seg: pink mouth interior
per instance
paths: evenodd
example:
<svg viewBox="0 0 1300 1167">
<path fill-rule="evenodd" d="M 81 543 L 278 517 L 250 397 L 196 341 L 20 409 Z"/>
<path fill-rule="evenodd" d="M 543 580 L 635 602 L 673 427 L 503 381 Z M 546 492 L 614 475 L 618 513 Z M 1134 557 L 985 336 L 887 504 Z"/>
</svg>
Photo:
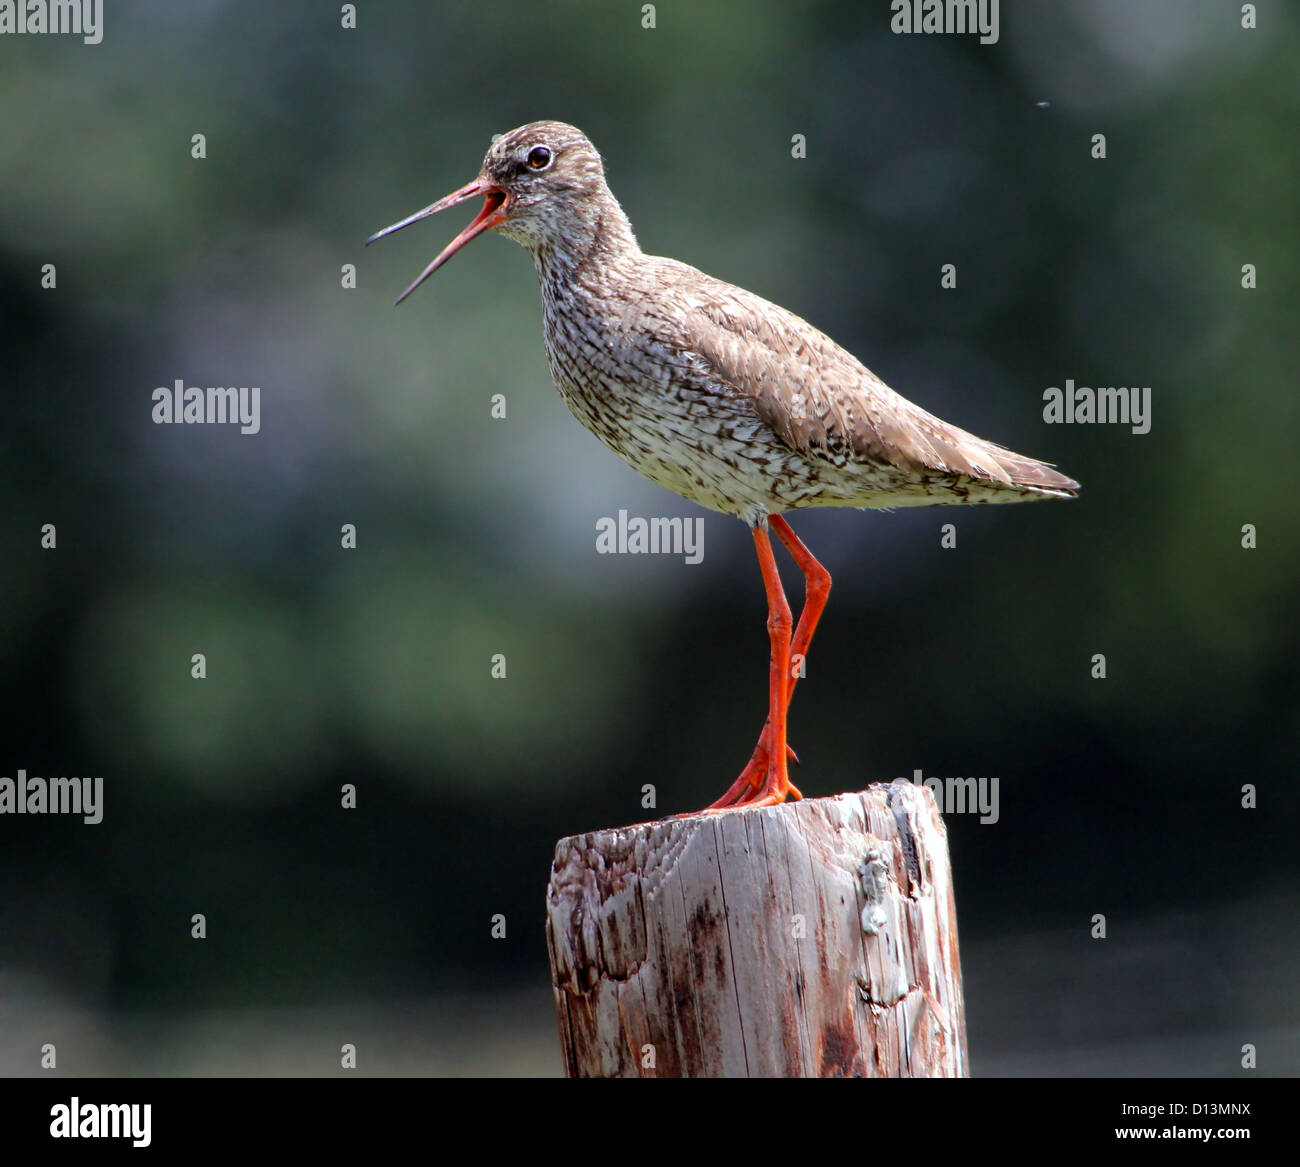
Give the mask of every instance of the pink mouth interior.
<svg viewBox="0 0 1300 1167">
<path fill-rule="evenodd" d="M 479 215 L 472 225 L 476 227 L 487 222 L 501 209 L 506 199 L 506 193 L 497 189 L 486 192 L 484 205 Z"/>
</svg>

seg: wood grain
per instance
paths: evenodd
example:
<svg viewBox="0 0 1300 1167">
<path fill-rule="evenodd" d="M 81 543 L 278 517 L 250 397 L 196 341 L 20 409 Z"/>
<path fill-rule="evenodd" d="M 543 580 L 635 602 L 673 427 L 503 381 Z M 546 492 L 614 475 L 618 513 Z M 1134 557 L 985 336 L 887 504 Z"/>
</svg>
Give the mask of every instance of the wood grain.
<svg viewBox="0 0 1300 1167">
<path fill-rule="evenodd" d="M 878 1077 L 967 1076 L 968 1070 L 956 916 L 944 825 L 927 789 L 898 781 L 862 792 L 765 808 L 685 817 L 566 838 L 558 844 L 548 896 L 547 936 L 565 1070 L 572 1077 Z"/>
</svg>

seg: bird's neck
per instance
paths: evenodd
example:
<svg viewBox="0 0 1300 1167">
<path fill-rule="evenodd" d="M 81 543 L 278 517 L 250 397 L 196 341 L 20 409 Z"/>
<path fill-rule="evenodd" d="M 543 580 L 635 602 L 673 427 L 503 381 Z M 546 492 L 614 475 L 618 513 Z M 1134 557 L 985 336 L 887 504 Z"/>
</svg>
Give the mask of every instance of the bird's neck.
<svg viewBox="0 0 1300 1167">
<path fill-rule="evenodd" d="M 627 216 L 612 195 L 578 205 L 561 229 L 531 249 L 540 281 L 544 288 L 614 273 L 626 265 L 635 263 L 642 254 Z"/>
</svg>

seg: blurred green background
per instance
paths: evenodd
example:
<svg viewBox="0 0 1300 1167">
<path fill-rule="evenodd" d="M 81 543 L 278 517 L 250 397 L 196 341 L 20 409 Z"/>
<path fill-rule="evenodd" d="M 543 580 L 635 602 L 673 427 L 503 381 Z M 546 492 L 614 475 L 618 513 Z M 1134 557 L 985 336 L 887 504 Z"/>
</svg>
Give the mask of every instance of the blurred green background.
<svg viewBox="0 0 1300 1167">
<path fill-rule="evenodd" d="M 1261 1073 L 1300 1073 L 1296 964 L 1299 526 L 1292 482 L 1297 430 L 1300 48 L 1295 9 L 1266 1 L 1248 32 L 1235 2 L 1005 3 L 999 40 L 890 34 L 888 5 L 662 1 L 648 31 L 638 2 L 362 4 L 356 31 L 342 30 L 337 3 L 140 2 L 110 6 L 100 46 L 60 37 L 0 37 L 0 491 L 0 774 L 103 775 L 104 823 L 0 816 L 0 1073 L 38 1073 L 40 1044 L 55 1041 L 65 1074 L 336 1073 L 341 1043 L 358 1042 L 361 1073 L 557 1074 L 542 904 L 557 837 L 642 820 L 641 786 L 655 783 L 660 815 L 712 802 L 746 761 L 766 711 L 765 603 L 747 530 L 707 512 L 704 561 L 595 553 L 601 516 L 705 514 L 637 477 L 574 421 L 549 383 L 532 263 L 505 239 L 478 241 L 397 311 L 391 301 L 473 213 L 454 211 L 364 251 L 367 235 L 472 179 L 492 134 L 541 117 L 573 121 L 591 136 L 646 251 L 674 256 L 785 305 L 827 331 L 909 399 L 980 435 L 1054 462 L 1084 485 L 1079 502 L 1038 506 L 796 515 L 792 523 L 837 581 L 791 720 L 801 789 L 820 796 L 910 774 L 999 776 L 1001 821 L 949 816 L 975 1073 L 1236 1074 L 1243 1043 L 1259 1045 Z M 180 378 L 190 385 L 260 385 L 262 430 L 153 424 L 151 391 Z M 1152 386 L 1152 430 L 1043 424 L 1042 392 L 1065 383 Z M 1242 784 L 1259 784 L 1259 810 L 1239 809 Z M 1110 939 L 1089 939 L 1092 914 L 1106 913 Z M 208 940 L 189 938 L 192 913 L 207 914 Z M 340 549 L 341 524 L 357 524 L 358 549 Z M 57 524 L 58 550 L 40 549 L 43 523 Z M 339 809 L 342 784 L 357 785 L 358 809 Z"/>
</svg>

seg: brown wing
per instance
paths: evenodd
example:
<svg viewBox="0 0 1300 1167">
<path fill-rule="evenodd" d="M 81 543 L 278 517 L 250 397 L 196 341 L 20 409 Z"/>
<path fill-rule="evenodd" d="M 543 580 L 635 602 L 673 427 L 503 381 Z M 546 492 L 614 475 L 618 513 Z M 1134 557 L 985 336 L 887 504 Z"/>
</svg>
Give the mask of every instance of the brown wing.
<svg viewBox="0 0 1300 1167">
<path fill-rule="evenodd" d="M 896 393 L 839 345 L 797 316 L 750 293 L 696 272 L 690 305 L 683 319 L 691 345 L 719 379 L 750 400 L 762 420 L 793 449 L 843 466 L 850 463 L 893 468 L 931 483 L 949 478 L 958 489 L 964 482 L 1006 486 L 1009 494 L 1040 493 L 1072 497 L 1079 485 L 1041 462 L 979 438 L 937 418 Z"/>
</svg>

